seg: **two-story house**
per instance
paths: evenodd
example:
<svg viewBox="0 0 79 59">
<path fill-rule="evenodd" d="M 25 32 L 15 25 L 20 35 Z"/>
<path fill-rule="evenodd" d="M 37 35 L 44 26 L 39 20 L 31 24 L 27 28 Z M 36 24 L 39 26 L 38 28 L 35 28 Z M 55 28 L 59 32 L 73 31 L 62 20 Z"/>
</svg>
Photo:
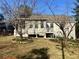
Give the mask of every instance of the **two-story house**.
<svg viewBox="0 0 79 59">
<path fill-rule="evenodd" d="M 55 24 L 61 22 L 62 24 L 62 21 L 67 21 L 67 24 L 65 25 L 65 29 L 67 32 L 65 33 L 68 33 L 71 28 L 71 25 L 72 27 L 75 23 L 75 21 L 73 17 L 63 16 L 59 16 L 45 15 L 33 15 L 28 18 L 18 18 L 16 19 L 24 20 L 24 24 L 23 22 L 24 25 L 22 29 L 23 37 L 37 37 L 35 38 L 39 37 L 50 38 L 54 38 L 60 36 L 64 37 L 63 36 L 61 29 L 60 30 L 59 26 L 58 26 Z M 69 38 L 74 37 L 72 38 L 76 39 L 75 32 L 75 25 L 72 29 L 72 31 L 69 36 Z M 18 31 L 17 33 L 16 27 L 14 31 L 14 36 L 19 36 Z M 18 25 L 17 24 L 17 29 L 19 29 Z"/>
</svg>

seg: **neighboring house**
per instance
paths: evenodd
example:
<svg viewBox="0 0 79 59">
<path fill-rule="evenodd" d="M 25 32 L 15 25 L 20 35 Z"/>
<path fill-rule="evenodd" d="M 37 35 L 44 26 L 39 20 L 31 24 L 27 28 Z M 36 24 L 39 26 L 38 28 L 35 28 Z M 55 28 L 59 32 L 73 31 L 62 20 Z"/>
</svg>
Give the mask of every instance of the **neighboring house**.
<svg viewBox="0 0 79 59">
<path fill-rule="evenodd" d="M 15 33 L 13 32 L 14 30 L 14 28 L 12 24 L 8 22 L 9 21 L 5 19 L 3 15 L 4 14 L 0 14 L 0 35 L 7 35 Z"/>
<path fill-rule="evenodd" d="M 56 17 L 49 15 L 33 15 L 28 18 L 18 18 L 16 19 L 24 20 L 24 23 L 25 25 L 22 30 L 23 36 L 24 37 L 38 37 L 51 38 L 55 38 L 60 36 L 63 37 L 62 32 L 58 26 L 57 27 L 56 23 L 64 21 L 68 21 L 67 22 L 65 29 L 67 32 L 66 32 L 67 34 L 70 29 L 72 24 L 73 26 L 75 24 L 75 20 L 74 17 L 64 16 L 54 16 Z M 75 32 L 75 26 L 74 26 L 71 33 L 70 32 L 69 38 L 70 38 L 74 37 L 72 38 L 76 39 Z M 14 36 L 19 36 L 18 32 L 17 33 L 16 27 L 14 31 Z M 19 29 L 19 26 L 17 26 L 18 31 Z"/>
<path fill-rule="evenodd" d="M 7 34 L 12 35 L 14 34 L 14 26 L 10 23 L 6 23 L 6 26 Z"/>
<path fill-rule="evenodd" d="M 8 23 L 4 20 L 5 21 L 0 21 L 0 35 L 10 35 L 8 34 L 12 35 L 11 34 L 13 35 L 14 31 L 14 29 L 13 25 L 12 25 Z"/>
<path fill-rule="evenodd" d="M 4 21 L 0 21 L 0 34 L 4 34 L 4 33 L 6 29 L 6 25 Z"/>
</svg>

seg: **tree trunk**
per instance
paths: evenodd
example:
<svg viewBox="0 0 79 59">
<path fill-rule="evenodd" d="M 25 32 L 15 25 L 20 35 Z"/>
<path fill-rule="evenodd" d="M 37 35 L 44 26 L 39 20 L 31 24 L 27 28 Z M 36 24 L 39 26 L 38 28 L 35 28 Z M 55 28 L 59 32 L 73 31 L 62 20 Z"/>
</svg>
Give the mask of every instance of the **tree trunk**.
<svg viewBox="0 0 79 59">
<path fill-rule="evenodd" d="M 62 55 L 62 59 L 65 59 L 64 47 L 65 47 L 63 38 L 61 41 L 61 45 Z"/>
<path fill-rule="evenodd" d="M 22 31 L 22 27 L 20 27 L 20 38 L 23 39 Z"/>
<path fill-rule="evenodd" d="M 20 33 L 20 38 L 23 39 L 22 33 L 21 35 Z"/>
<path fill-rule="evenodd" d="M 64 41 L 62 40 L 61 44 L 62 50 L 61 48 L 62 52 L 62 59 L 65 59 L 64 47 Z"/>
</svg>

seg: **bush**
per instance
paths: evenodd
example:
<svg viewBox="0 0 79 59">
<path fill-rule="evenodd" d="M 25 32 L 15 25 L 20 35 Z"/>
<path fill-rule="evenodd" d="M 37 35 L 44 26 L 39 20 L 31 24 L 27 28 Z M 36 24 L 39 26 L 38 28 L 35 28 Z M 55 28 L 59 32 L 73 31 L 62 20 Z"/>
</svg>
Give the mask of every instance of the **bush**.
<svg viewBox="0 0 79 59">
<path fill-rule="evenodd" d="M 18 59 L 49 59 L 49 55 L 47 53 L 48 48 L 42 48 L 40 49 L 34 49 L 28 53 L 24 55 L 20 56 L 17 56 Z"/>
<path fill-rule="evenodd" d="M 24 44 L 28 43 L 32 43 L 34 41 L 32 39 L 26 38 L 20 39 L 22 38 L 16 38 L 11 40 L 13 40 L 13 43 L 20 43 Z"/>
</svg>

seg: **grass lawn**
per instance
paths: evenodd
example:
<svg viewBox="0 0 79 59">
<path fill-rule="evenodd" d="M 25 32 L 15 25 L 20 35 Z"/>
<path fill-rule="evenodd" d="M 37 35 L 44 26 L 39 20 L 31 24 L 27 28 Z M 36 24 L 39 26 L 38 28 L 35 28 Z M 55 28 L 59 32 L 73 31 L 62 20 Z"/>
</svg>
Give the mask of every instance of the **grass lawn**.
<svg viewBox="0 0 79 59">
<path fill-rule="evenodd" d="M 61 49 L 60 44 L 54 41 L 46 40 L 41 38 L 33 40 L 33 42 L 23 43 L 25 44 L 17 43 L 12 43 L 12 39 L 15 37 L 11 36 L 0 36 L 0 56 L 15 56 L 19 55 L 28 54 L 28 52 L 29 52 L 33 49 L 47 48 L 48 48 L 48 50 L 47 54 L 49 55 L 49 59 L 62 59 L 61 56 Z M 72 41 L 71 43 L 67 49 L 65 49 L 65 58 L 68 59 L 79 59 L 79 46 L 78 48 L 79 44 L 78 46 L 74 45 L 77 44 L 73 42 L 75 44 L 72 45 Z"/>
<path fill-rule="evenodd" d="M 5 42 L 10 41 L 15 37 L 11 36 L 0 36 L 0 42 Z"/>
</svg>

